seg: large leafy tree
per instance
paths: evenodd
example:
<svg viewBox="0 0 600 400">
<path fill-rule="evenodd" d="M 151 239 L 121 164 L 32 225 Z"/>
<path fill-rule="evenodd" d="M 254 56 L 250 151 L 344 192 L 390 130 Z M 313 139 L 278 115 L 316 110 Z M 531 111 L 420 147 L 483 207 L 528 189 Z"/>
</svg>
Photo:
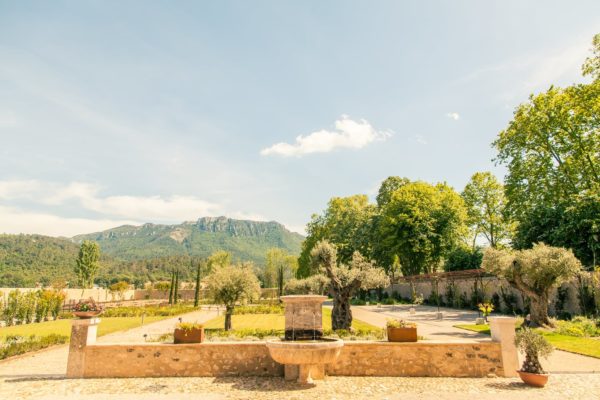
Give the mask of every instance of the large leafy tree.
<svg viewBox="0 0 600 400">
<path fill-rule="evenodd" d="M 507 280 L 509 284 L 517 289 L 530 299 L 531 303 L 530 313 L 532 326 L 553 326 L 548 316 L 548 307 L 550 290 L 576 275 L 581 269 L 581 264 L 570 250 L 539 244 L 535 244 L 532 249 L 522 250 L 500 250 L 488 248 L 484 255 L 482 266 L 486 271 Z"/>
<path fill-rule="evenodd" d="M 100 246 L 96 242 L 85 240 L 81 244 L 78 256 L 76 260 L 75 272 L 77 276 L 78 282 L 81 288 L 85 289 L 93 286 L 94 279 L 98 272 L 100 255 Z"/>
<path fill-rule="evenodd" d="M 506 200 L 503 186 L 491 172 L 476 172 L 471 178 L 465 187 L 461 195 L 465 202 L 467 208 L 468 222 L 473 233 L 473 242 L 472 247 L 475 248 L 477 239 L 480 235 L 483 235 L 491 247 L 498 247 L 498 245 L 508 242 L 511 236 L 513 225 L 505 215 L 505 208 Z"/>
<path fill-rule="evenodd" d="M 358 252 L 354 252 L 349 263 L 338 263 L 336 247 L 327 241 L 320 241 L 311 252 L 311 259 L 315 270 L 321 271 L 329 278 L 330 292 L 333 297 L 332 326 L 334 330 L 342 329 L 351 330 L 352 316 L 350 306 L 350 298 L 360 289 L 372 289 L 387 286 L 390 282 L 382 269 L 376 267 Z"/>
<path fill-rule="evenodd" d="M 553 226 L 547 218 L 551 216 L 562 219 L 565 211 L 587 203 L 581 198 L 598 198 L 600 191 L 600 34 L 594 38 L 594 54 L 584 63 L 583 72 L 594 79 L 591 83 L 574 85 L 564 88 L 552 87 L 544 93 L 530 96 L 529 101 L 516 108 L 513 119 L 494 143 L 498 152 L 497 161 L 508 168 L 505 183 L 508 211 L 519 223 L 517 234 L 521 248 L 533 246 L 535 237 L 526 231 L 535 231 L 538 223 L 554 231 L 545 233 L 553 238 L 552 244 L 566 243 L 570 240 L 559 224 Z M 578 234 L 582 248 L 573 248 L 578 253 L 593 253 L 589 243 L 595 245 L 593 239 L 582 237 L 583 232 Z M 588 225 L 600 225 L 600 214 L 586 219 Z"/>
<path fill-rule="evenodd" d="M 381 246 L 388 248 L 388 254 L 396 255 L 400 258 L 401 270 L 404 275 L 414 275 L 423 272 L 431 272 L 436 269 L 443 257 L 464 239 L 467 229 L 466 224 L 467 214 L 463 199 L 452 188 L 445 184 L 430 185 L 424 182 L 412 182 L 402 186 L 392 194 L 390 201 L 381 210 L 377 231 L 377 238 Z M 382 262 L 391 264 L 394 260 L 382 260 Z"/>
<path fill-rule="evenodd" d="M 224 329 L 231 330 L 232 326 L 231 320 L 235 305 L 258 298 L 260 295 L 260 284 L 258 279 L 252 270 L 251 266 L 243 264 L 238 266 L 227 265 L 214 269 L 206 278 L 207 287 L 215 303 L 224 305 L 226 307 Z"/>
<path fill-rule="evenodd" d="M 311 269 L 310 256 L 313 247 L 321 240 L 326 239 L 337 247 L 340 261 L 349 262 L 356 250 L 364 254 L 370 254 L 370 237 L 372 218 L 377 210 L 374 204 L 370 204 L 367 195 L 355 195 L 347 197 L 334 197 L 329 201 L 328 206 L 323 215 L 313 215 L 311 222 L 307 226 L 307 237 L 303 244 L 299 262 L 298 277 L 305 277 L 317 272 Z"/>
<path fill-rule="evenodd" d="M 264 287 L 278 287 L 278 295 L 281 297 L 283 293 L 283 289 L 286 283 L 295 276 L 298 264 L 297 257 L 288 253 L 284 249 L 278 248 L 271 248 L 266 255 L 266 263 L 263 278 Z"/>
</svg>

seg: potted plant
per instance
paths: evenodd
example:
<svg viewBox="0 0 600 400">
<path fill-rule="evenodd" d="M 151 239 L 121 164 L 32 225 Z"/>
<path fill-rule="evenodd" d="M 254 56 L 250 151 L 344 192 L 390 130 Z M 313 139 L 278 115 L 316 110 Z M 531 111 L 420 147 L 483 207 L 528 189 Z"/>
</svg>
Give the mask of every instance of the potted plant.
<svg viewBox="0 0 600 400">
<path fill-rule="evenodd" d="M 483 318 L 477 318 L 476 323 L 478 325 L 483 325 L 483 324 L 488 322 L 487 318 L 494 309 L 493 303 L 485 302 L 483 303 L 479 303 L 478 306 L 479 311 L 482 313 Z"/>
<path fill-rule="evenodd" d="M 548 382 L 548 374 L 544 372 L 539 360 L 540 357 L 546 358 L 553 350 L 552 345 L 540 334 L 529 328 L 522 328 L 516 335 L 515 344 L 525 355 L 525 359 L 521 368 L 518 372 L 523 382 L 529 385 L 537 387 L 542 387 Z"/>
<path fill-rule="evenodd" d="M 417 327 L 415 323 L 409 322 L 402 320 L 388 319 L 386 327 L 387 327 L 387 333 L 388 341 L 393 342 L 416 342 L 418 338 L 417 335 Z"/>
<path fill-rule="evenodd" d="M 73 315 L 81 319 L 87 319 L 95 317 L 101 314 L 103 310 L 103 306 L 95 302 L 92 297 L 86 300 L 80 300 L 73 308 Z"/>
<path fill-rule="evenodd" d="M 193 323 L 181 322 L 177 324 L 174 333 L 174 344 L 187 343 L 202 343 L 204 340 L 204 327 L 200 324 L 195 322 Z"/>
</svg>

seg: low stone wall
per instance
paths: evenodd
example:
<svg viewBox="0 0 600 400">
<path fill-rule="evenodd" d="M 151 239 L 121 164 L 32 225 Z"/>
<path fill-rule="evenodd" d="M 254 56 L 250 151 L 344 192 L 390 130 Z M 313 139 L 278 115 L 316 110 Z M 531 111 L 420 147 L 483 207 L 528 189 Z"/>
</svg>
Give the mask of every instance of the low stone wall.
<svg viewBox="0 0 600 400">
<path fill-rule="evenodd" d="M 85 361 L 82 376 L 87 378 L 110 377 L 181 377 L 185 376 L 210 377 L 237 376 L 283 376 L 283 366 L 275 362 L 270 356 L 264 342 L 236 342 L 232 343 L 175 344 L 136 344 L 132 345 L 100 344 L 85 347 Z"/>
<path fill-rule="evenodd" d="M 335 363 L 326 366 L 327 375 L 352 376 L 397 376 L 426 377 L 482 377 L 492 374 L 504 376 L 500 343 L 488 341 L 475 343 L 438 343 L 423 341 L 414 343 L 368 342 L 345 342 L 340 355 Z"/>
</svg>

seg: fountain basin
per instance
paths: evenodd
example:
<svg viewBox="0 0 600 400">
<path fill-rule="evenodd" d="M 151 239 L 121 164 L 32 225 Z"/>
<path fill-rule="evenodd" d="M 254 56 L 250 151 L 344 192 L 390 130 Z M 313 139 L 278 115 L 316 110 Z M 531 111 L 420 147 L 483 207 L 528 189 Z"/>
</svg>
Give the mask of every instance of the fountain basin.
<svg viewBox="0 0 600 400">
<path fill-rule="evenodd" d="M 297 378 L 298 382 L 303 383 L 312 383 L 312 379 L 323 379 L 324 375 L 324 365 L 334 362 L 339 355 L 344 344 L 342 340 L 338 339 L 321 339 L 317 340 L 293 341 L 271 340 L 267 341 L 266 345 L 272 358 L 277 362 L 285 365 L 285 376 L 286 380 L 292 380 Z"/>
</svg>

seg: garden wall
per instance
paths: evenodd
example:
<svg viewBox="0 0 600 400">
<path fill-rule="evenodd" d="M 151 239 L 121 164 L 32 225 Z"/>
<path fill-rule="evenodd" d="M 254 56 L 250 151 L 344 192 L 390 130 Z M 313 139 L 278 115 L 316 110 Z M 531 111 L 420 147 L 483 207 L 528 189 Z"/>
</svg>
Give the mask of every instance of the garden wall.
<svg viewBox="0 0 600 400">
<path fill-rule="evenodd" d="M 485 299 L 491 300 L 495 292 L 499 295 L 502 309 L 506 307 L 502 300 L 501 292 L 501 288 L 507 293 L 514 295 L 517 306 L 520 310 L 524 310 L 524 298 L 519 291 L 511 287 L 506 281 L 493 277 L 484 277 L 480 278 L 479 285 L 480 291 L 482 284 Z M 457 294 L 461 295 L 469 301 L 474 290 L 476 278 L 461 278 L 452 280 L 440 279 L 439 284 L 439 292 L 444 302 L 447 302 L 446 292 L 449 285 L 453 283 L 455 285 Z M 581 314 L 581 309 L 579 303 L 579 286 L 577 280 L 573 280 L 560 286 L 567 291 L 567 298 L 563 306 L 563 310 L 573 315 Z M 411 298 L 411 286 L 409 282 L 400 282 L 387 287 L 386 291 L 391 297 L 395 291 L 403 298 Z M 429 297 L 434 290 L 431 280 L 421 280 L 414 282 L 416 294 L 422 294 L 425 300 Z M 558 298 L 558 289 L 552 289 L 550 297 L 549 310 L 550 315 L 554 316 L 556 313 L 556 305 Z"/>
<path fill-rule="evenodd" d="M 84 348 L 84 359 L 81 377 L 91 378 L 106 377 L 138 377 L 183 376 L 218 377 L 227 376 L 283 376 L 283 366 L 273 361 L 264 342 L 226 342 L 220 343 L 186 344 L 137 344 L 133 345 L 95 344 Z M 379 376 L 484 377 L 490 374 L 503 375 L 500 343 L 488 341 L 475 343 L 436 343 L 423 341 L 414 343 L 364 342 L 346 342 L 336 363 L 326 366 L 327 374 L 339 376 Z"/>
</svg>

